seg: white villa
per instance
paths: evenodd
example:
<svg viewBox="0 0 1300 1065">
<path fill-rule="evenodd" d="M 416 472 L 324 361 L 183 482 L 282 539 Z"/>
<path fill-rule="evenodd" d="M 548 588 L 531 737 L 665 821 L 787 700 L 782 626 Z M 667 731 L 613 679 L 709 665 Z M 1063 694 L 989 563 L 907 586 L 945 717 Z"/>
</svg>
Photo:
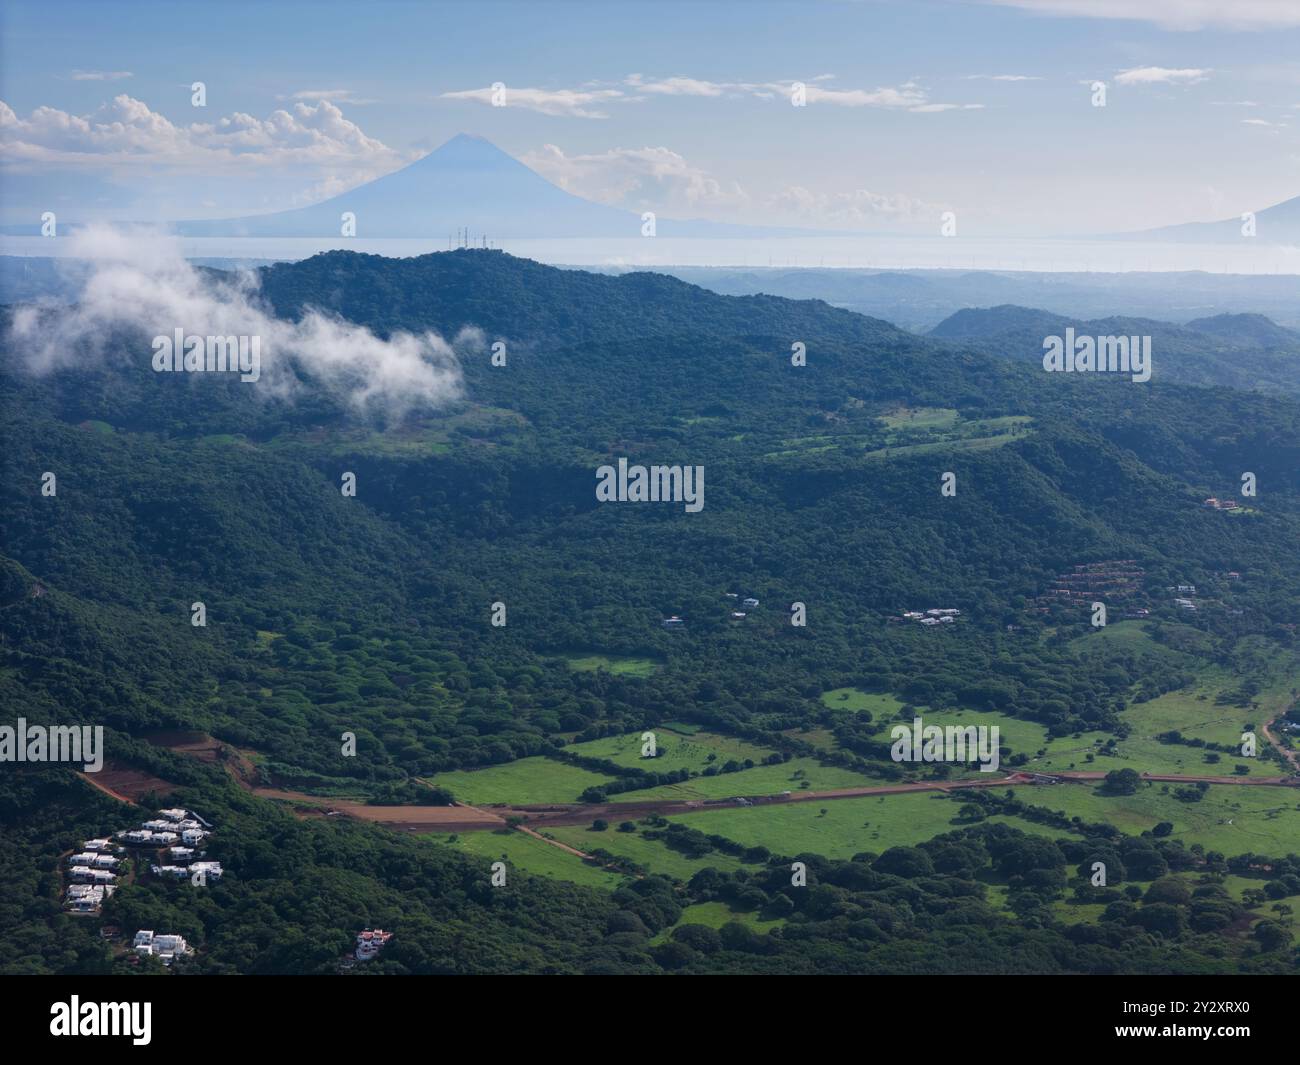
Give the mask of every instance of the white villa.
<svg viewBox="0 0 1300 1065">
<path fill-rule="evenodd" d="M 212 861 L 192 862 L 188 868 L 188 873 L 198 873 L 210 880 L 215 881 L 219 881 L 223 875 L 223 869 L 220 862 Z"/>
<path fill-rule="evenodd" d="M 182 936 L 170 934 L 157 934 L 151 930 L 140 930 L 134 935 L 133 948 L 136 954 L 143 956 L 158 956 L 166 964 L 170 964 L 175 957 L 191 954 L 193 950 Z"/>
</svg>

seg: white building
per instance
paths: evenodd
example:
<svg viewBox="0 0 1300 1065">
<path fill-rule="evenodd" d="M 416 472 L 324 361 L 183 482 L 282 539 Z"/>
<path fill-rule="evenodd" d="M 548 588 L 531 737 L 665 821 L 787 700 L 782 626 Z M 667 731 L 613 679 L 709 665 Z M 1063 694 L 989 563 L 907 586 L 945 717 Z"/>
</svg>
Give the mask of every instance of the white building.
<svg viewBox="0 0 1300 1065">
<path fill-rule="evenodd" d="M 188 846 L 194 846 L 202 842 L 207 833 L 200 829 L 189 829 L 184 831 L 179 835 L 182 843 Z"/>
<path fill-rule="evenodd" d="M 192 949 L 181 935 L 157 934 L 150 930 L 140 930 L 134 935 L 133 948 L 139 956 L 158 956 L 167 965 L 176 957 L 192 953 Z"/>
<path fill-rule="evenodd" d="M 170 821 L 180 821 L 188 817 L 189 811 L 181 808 L 160 809 L 159 816 Z"/>
<path fill-rule="evenodd" d="M 150 843 L 153 837 L 153 833 L 147 830 L 125 830 L 117 834 L 119 838 L 130 844 L 145 844 Z"/>
<path fill-rule="evenodd" d="M 110 897 L 114 890 L 114 886 L 69 885 L 64 904 L 64 908 L 71 912 L 80 913 L 93 913 L 101 907 L 105 898 Z"/>
<path fill-rule="evenodd" d="M 92 852 L 110 851 L 114 849 L 111 840 L 106 838 L 86 840 L 83 844 L 83 851 Z"/>
<path fill-rule="evenodd" d="M 201 874 L 201 876 L 211 881 L 219 881 L 223 875 L 223 870 L 220 862 L 210 861 L 205 861 L 201 862 L 193 862 L 189 867 L 189 872 Z"/>
</svg>

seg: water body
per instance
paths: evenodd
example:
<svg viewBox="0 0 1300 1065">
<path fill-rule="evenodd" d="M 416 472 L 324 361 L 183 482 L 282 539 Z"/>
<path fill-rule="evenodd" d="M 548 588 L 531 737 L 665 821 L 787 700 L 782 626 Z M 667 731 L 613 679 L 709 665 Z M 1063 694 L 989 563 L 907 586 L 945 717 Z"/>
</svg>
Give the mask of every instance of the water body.
<svg viewBox="0 0 1300 1065">
<path fill-rule="evenodd" d="M 818 236 L 738 239 L 645 237 L 608 239 L 493 240 L 490 244 L 511 254 L 554 265 L 621 267 L 815 267 L 830 268 L 987 270 L 1057 272 L 1141 272 L 1199 271 L 1228 274 L 1300 274 L 1300 246 L 1261 244 L 1244 238 L 1239 245 L 1087 240 L 1038 240 L 965 237 Z M 182 255 L 202 259 L 300 260 L 323 251 L 340 249 L 405 258 L 449 249 L 447 239 L 278 238 L 178 238 Z M 66 238 L 0 237 L 0 255 L 56 257 L 73 255 L 74 242 Z"/>
</svg>

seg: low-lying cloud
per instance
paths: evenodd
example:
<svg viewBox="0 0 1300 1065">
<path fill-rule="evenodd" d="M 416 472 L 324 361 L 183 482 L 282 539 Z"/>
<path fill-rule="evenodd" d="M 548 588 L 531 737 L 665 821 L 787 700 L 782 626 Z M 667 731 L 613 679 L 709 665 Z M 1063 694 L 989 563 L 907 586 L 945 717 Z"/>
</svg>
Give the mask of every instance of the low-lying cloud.
<svg viewBox="0 0 1300 1065">
<path fill-rule="evenodd" d="M 10 342 L 31 371 L 39 374 L 108 360 L 153 374 L 151 339 L 181 330 L 195 337 L 260 337 L 261 362 L 256 382 L 247 386 L 261 394 L 289 400 L 302 388 L 323 388 L 357 413 L 389 420 L 413 410 L 439 408 L 462 396 L 461 354 L 482 350 L 485 340 L 480 330 L 464 329 L 450 342 L 435 333 L 396 332 L 384 340 L 362 326 L 316 309 L 307 309 L 297 321 L 276 316 L 259 296 L 258 275 L 245 271 L 223 278 L 200 272 L 183 258 L 176 240 L 155 233 L 92 226 L 71 237 L 73 255 L 90 266 L 71 305 L 32 304 L 13 311 Z"/>
</svg>

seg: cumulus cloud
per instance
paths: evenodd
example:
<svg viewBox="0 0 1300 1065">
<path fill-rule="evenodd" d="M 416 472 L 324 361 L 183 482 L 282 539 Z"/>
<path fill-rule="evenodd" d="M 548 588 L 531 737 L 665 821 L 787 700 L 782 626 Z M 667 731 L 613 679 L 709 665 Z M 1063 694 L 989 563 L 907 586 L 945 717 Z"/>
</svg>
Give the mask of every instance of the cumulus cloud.
<svg viewBox="0 0 1300 1065">
<path fill-rule="evenodd" d="M 1176 69 L 1151 66 L 1125 70 L 1118 73 L 1115 77 L 1116 83 L 1125 85 L 1146 84 L 1193 84 L 1206 80 L 1211 71 L 1207 69 L 1193 68 L 1180 68 Z"/>
<path fill-rule="evenodd" d="M 653 209 L 665 214 L 694 215 L 723 219 L 751 216 L 757 211 L 768 224 L 851 229 L 898 226 L 933 220 L 945 208 L 914 197 L 856 189 L 840 192 L 815 191 L 796 185 L 771 194 L 747 190 L 735 182 L 722 181 L 668 147 L 615 148 L 597 153 L 571 154 L 551 143 L 522 157 L 524 163 L 566 191 L 606 204 L 635 209 Z"/>
<path fill-rule="evenodd" d="M 485 340 L 478 330 L 464 330 L 451 343 L 431 331 L 417 335 L 402 331 L 382 340 L 366 328 L 311 308 L 296 322 L 275 316 L 259 297 L 256 274 L 242 273 L 220 281 L 198 271 L 182 258 L 177 242 L 154 233 L 91 226 L 70 238 L 72 255 L 90 265 L 77 298 L 70 306 L 27 305 L 13 312 L 10 338 L 32 372 L 43 373 L 113 358 L 142 374 L 153 373 L 151 338 L 172 335 L 179 328 L 188 336 L 260 337 L 260 376 L 249 389 L 289 401 L 300 388 L 325 388 L 360 414 L 392 420 L 411 410 L 440 407 L 462 395 L 462 381 L 458 353 L 482 349 Z"/>
<path fill-rule="evenodd" d="M 690 210 L 711 206 L 739 206 L 749 199 L 736 183 L 724 184 L 667 147 L 615 148 L 599 153 L 568 155 L 560 147 L 548 143 L 539 151 L 523 156 L 523 162 L 566 191 L 607 204 L 654 208 L 660 210 Z"/>
<path fill-rule="evenodd" d="M 24 118 L 0 101 L 0 149 L 7 164 L 76 165 L 167 165 L 209 169 L 251 164 L 322 165 L 354 167 L 375 176 L 405 161 L 401 155 L 365 133 L 334 104 L 324 99 L 315 105 L 298 101 L 290 110 L 278 109 L 262 119 L 238 111 L 209 123 L 176 124 L 138 99 L 121 93 L 89 115 L 78 115 L 41 105 Z"/>
</svg>

